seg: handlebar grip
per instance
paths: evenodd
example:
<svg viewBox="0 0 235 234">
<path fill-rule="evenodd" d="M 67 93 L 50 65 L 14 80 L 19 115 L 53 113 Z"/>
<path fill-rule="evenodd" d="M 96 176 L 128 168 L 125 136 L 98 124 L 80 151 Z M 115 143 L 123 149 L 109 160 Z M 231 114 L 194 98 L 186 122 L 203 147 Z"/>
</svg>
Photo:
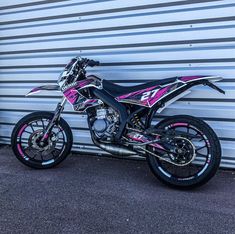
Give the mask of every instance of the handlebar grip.
<svg viewBox="0 0 235 234">
<path fill-rule="evenodd" d="M 89 60 L 88 65 L 88 66 L 92 67 L 97 66 L 99 66 L 100 62 L 99 61 Z"/>
</svg>

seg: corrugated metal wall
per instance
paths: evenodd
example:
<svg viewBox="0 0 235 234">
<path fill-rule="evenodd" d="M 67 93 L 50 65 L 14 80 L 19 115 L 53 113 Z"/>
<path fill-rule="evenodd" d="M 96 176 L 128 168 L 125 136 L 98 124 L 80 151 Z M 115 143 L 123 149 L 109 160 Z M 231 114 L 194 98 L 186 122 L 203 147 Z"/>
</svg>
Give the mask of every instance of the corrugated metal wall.
<svg viewBox="0 0 235 234">
<path fill-rule="evenodd" d="M 106 65 L 98 68 L 90 69 L 90 73 L 127 85 L 139 83 L 151 80 L 184 75 L 219 75 L 225 78 L 219 85 L 226 90 L 226 97 L 206 87 L 195 87 L 192 93 L 171 106 L 162 113 L 160 117 L 177 114 L 187 114 L 200 117 L 205 120 L 213 127 L 220 138 L 223 150 L 223 166 L 235 168 L 235 72 L 235 1 L 201 0 L 184 1 L 180 0 L 137 0 L 133 1 L 121 0 L 53 0 L 49 1 L 15 0 L 2 0 L 0 6 L 0 143 L 9 143 L 12 130 L 15 123 L 23 116 L 30 112 L 38 110 L 53 110 L 58 100 L 58 94 L 52 93 L 47 93 L 25 99 L 24 95 L 32 88 L 46 83 L 53 84 L 65 64 L 72 56 L 79 55 L 99 60 Z M 87 129 L 86 116 L 75 114 L 68 104 L 63 117 L 72 125 L 75 140 L 74 149 L 97 153 L 97 149 L 92 144 Z"/>
</svg>

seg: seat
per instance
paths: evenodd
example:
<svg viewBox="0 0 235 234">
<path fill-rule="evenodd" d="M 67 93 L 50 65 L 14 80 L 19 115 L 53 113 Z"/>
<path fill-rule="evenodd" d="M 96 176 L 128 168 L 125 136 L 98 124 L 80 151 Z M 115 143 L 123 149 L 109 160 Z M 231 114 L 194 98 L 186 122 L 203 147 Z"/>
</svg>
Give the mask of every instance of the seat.
<svg viewBox="0 0 235 234">
<path fill-rule="evenodd" d="M 164 85 L 170 83 L 172 83 L 176 81 L 178 77 L 171 77 L 173 78 L 169 78 L 160 80 L 153 81 L 138 85 L 132 86 L 124 86 L 118 85 L 112 82 L 107 80 L 103 80 L 103 89 L 111 95 L 111 96 L 116 97 L 133 92 L 148 88 L 153 86 L 160 85 Z"/>
</svg>

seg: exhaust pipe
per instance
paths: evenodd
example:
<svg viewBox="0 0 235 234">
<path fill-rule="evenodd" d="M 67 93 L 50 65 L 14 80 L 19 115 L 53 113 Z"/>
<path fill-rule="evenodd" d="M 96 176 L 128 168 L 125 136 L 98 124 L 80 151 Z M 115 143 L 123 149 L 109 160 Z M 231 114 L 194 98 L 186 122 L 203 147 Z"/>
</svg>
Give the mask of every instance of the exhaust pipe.
<svg viewBox="0 0 235 234">
<path fill-rule="evenodd" d="M 125 146 L 117 145 L 110 143 L 101 143 L 97 141 L 94 137 L 92 137 L 93 143 L 97 146 L 106 151 L 112 154 L 119 156 L 129 156 L 136 155 L 137 153 Z"/>
<path fill-rule="evenodd" d="M 137 153 L 131 150 L 124 146 L 115 145 L 113 144 L 109 144 L 99 143 L 98 147 L 99 146 L 102 149 L 112 154 L 120 156 L 127 156 L 136 155 Z"/>
</svg>

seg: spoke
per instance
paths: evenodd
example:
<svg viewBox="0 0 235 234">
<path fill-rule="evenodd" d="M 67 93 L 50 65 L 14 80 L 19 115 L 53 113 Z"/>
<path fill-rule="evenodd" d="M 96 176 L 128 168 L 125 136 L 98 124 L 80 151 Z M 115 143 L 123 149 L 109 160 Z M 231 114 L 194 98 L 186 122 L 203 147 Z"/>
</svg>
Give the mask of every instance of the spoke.
<svg viewBox="0 0 235 234">
<path fill-rule="evenodd" d="M 32 134 L 34 132 L 24 131 L 25 133 Z"/>
<path fill-rule="evenodd" d="M 208 157 L 208 155 L 207 154 L 195 153 L 199 156 L 204 157 Z"/>
<path fill-rule="evenodd" d="M 64 140 L 60 138 L 59 137 L 57 143 L 64 143 Z"/>
<path fill-rule="evenodd" d="M 61 131 L 61 129 L 56 133 L 59 134 L 61 132 L 63 132 L 63 128 Z"/>
<path fill-rule="evenodd" d="M 30 126 L 33 132 L 35 131 L 31 123 Z"/>
<path fill-rule="evenodd" d="M 185 149 L 186 145 L 184 146 L 182 146 L 181 149 Z"/>
<path fill-rule="evenodd" d="M 41 119 L 43 130 L 45 130 L 45 126 L 43 120 L 44 119 Z"/>
<path fill-rule="evenodd" d="M 60 131 L 56 133 L 56 137 L 58 137 L 58 139 L 62 139 L 63 141 L 64 137 L 62 136 L 63 137 L 59 137 L 59 134 L 64 131 Z"/>
<path fill-rule="evenodd" d="M 200 147 L 195 150 L 197 152 L 202 149 L 208 146 L 205 145 L 201 147 Z"/>
<path fill-rule="evenodd" d="M 194 136 L 190 138 L 192 139 L 189 140 L 196 139 L 194 138 L 198 139 L 201 138 L 199 139 L 203 139 L 198 133 Z"/>
</svg>

